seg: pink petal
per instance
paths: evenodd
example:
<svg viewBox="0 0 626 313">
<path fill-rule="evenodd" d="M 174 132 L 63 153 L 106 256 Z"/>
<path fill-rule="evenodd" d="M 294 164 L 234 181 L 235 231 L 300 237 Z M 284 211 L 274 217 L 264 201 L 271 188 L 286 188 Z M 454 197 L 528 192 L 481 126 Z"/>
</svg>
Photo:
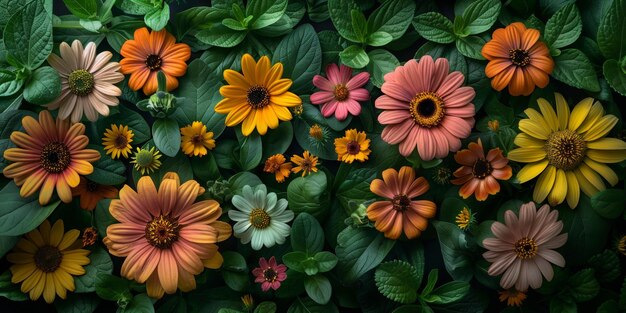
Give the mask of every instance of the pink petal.
<svg viewBox="0 0 626 313">
<path fill-rule="evenodd" d="M 339 70 L 340 83 L 342 84 L 346 84 L 349 82 L 352 75 L 352 68 L 349 67 L 342 64 L 341 63 Z"/>
<path fill-rule="evenodd" d="M 439 88 L 446 77 L 448 76 L 449 72 L 449 64 L 447 59 L 445 58 L 439 58 L 435 61 L 434 68 L 433 76 L 431 79 L 431 88 L 434 90 L 439 90 Z"/>
<path fill-rule="evenodd" d="M 516 259 L 513 263 L 505 272 L 500 281 L 501 288 L 508 289 L 513 286 L 517 282 L 521 269 L 521 261 L 520 259 Z M 526 289 L 521 289 L 524 290 Z"/>
<path fill-rule="evenodd" d="M 322 90 L 327 91 L 334 91 L 334 87 L 335 85 L 333 84 L 327 79 L 320 75 L 315 75 L 313 79 L 313 85 Z"/>
<path fill-rule="evenodd" d="M 407 88 L 399 83 L 393 82 L 385 82 L 381 88 L 382 92 L 389 96 L 399 100 L 404 100 L 402 101 L 410 102 L 415 95 L 406 89 Z"/>
<path fill-rule="evenodd" d="M 344 102 L 344 107 L 345 105 L 351 115 L 358 116 L 361 112 L 361 105 L 356 101 L 352 99 L 348 99 L 348 100 Z"/>
<path fill-rule="evenodd" d="M 326 73 L 328 77 L 328 78 L 333 86 L 341 83 L 341 81 L 339 69 L 337 65 L 333 63 L 329 64 L 326 68 Z"/>
<path fill-rule="evenodd" d="M 430 55 L 426 55 L 421 57 L 419 61 L 417 70 L 420 75 L 416 77 L 420 77 L 424 91 L 433 91 L 434 89 L 432 84 L 432 80 L 435 69 L 434 62 Z"/>
<path fill-rule="evenodd" d="M 405 110 L 388 110 L 380 113 L 378 117 L 378 119 L 381 124 L 397 124 L 411 118 L 411 116 L 409 112 Z"/>
<path fill-rule="evenodd" d="M 541 247 L 538 251 L 538 255 L 542 257 L 548 261 L 548 262 L 552 263 L 561 267 L 565 266 L 565 261 L 561 254 L 553 250 L 547 249 L 541 249 Z"/>
<path fill-rule="evenodd" d="M 319 91 L 314 93 L 310 96 L 310 100 L 312 104 L 314 104 L 318 105 L 323 104 L 335 99 L 334 94 L 333 92 L 325 91 Z"/>
<path fill-rule="evenodd" d="M 322 113 L 324 117 L 328 117 L 332 116 L 335 112 L 337 108 L 339 102 L 333 99 L 329 102 L 325 104 L 322 105 L 321 110 Z"/>
<path fill-rule="evenodd" d="M 409 108 L 409 102 L 403 102 L 386 95 L 382 95 L 376 99 L 375 102 L 375 107 L 382 110 L 399 109 L 408 110 Z"/>
<path fill-rule="evenodd" d="M 471 132 L 471 128 L 468 124 L 464 119 L 452 116 L 446 116 L 443 121 L 441 125 L 453 135 L 458 138 L 467 138 Z"/>
<path fill-rule="evenodd" d="M 399 148 L 399 152 L 403 155 L 410 155 L 417 147 L 417 137 L 418 127 L 417 125 L 413 125 L 405 139 L 400 143 Z"/>
<path fill-rule="evenodd" d="M 470 118 L 475 116 L 475 110 L 473 106 L 462 106 L 460 107 L 446 107 L 446 115 L 459 117 L 464 118 Z"/>
<path fill-rule="evenodd" d="M 406 120 L 405 122 L 398 124 L 393 124 L 388 126 L 384 128 L 382 132 L 381 137 L 384 141 L 390 144 L 396 144 L 404 140 L 413 126 L 414 122 L 410 120 Z"/>
<path fill-rule="evenodd" d="M 421 159 L 425 161 L 432 160 L 435 156 L 436 152 L 434 139 L 432 138 L 430 130 L 419 126 L 418 131 L 418 141 L 417 145 L 419 154 Z"/>
<path fill-rule="evenodd" d="M 457 89 L 453 92 L 443 97 L 444 102 L 446 107 L 459 107 L 467 105 L 471 105 L 473 108 L 473 104 L 469 103 L 475 98 L 475 92 L 473 88 L 465 86 Z"/>
<path fill-rule="evenodd" d="M 350 90 L 349 95 L 351 99 L 358 101 L 365 101 L 369 100 L 370 96 L 369 91 L 368 93 L 367 89 L 361 88 L 356 88 L 358 89 Z"/>
<path fill-rule="evenodd" d="M 354 89 L 361 87 L 367 83 L 371 75 L 367 72 L 361 72 L 356 75 L 350 79 L 349 80 L 346 85 L 347 88 L 351 91 Z"/>
<path fill-rule="evenodd" d="M 444 79 L 439 87 L 436 92 L 439 96 L 444 98 L 450 95 L 454 91 L 456 90 L 463 84 L 464 78 L 463 74 L 457 71 L 451 73 Z"/>
</svg>

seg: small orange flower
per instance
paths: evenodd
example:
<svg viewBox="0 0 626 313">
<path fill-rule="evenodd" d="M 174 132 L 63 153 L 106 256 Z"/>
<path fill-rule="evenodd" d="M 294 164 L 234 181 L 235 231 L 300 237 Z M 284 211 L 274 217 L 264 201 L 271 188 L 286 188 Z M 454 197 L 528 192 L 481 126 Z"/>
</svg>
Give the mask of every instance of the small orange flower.
<svg viewBox="0 0 626 313">
<path fill-rule="evenodd" d="M 290 175 L 292 167 L 292 162 L 286 162 L 285 164 L 286 158 L 281 154 L 276 154 L 269 157 L 266 161 L 264 167 L 264 172 L 271 173 L 275 174 L 276 181 L 280 183 L 284 182 L 286 178 Z"/>
<path fill-rule="evenodd" d="M 514 289 L 507 289 L 509 290 L 504 290 L 499 292 L 499 298 L 500 302 L 507 302 L 507 306 L 517 306 L 517 307 L 521 306 L 523 302 L 526 298 L 527 297 L 525 292 L 523 291 L 518 291 Z"/>
<path fill-rule="evenodd" d="M 177 78 L 185 74 L 187 67 L 186 61 L 191 57 L 191 49 L 187 44 L 181 43 L 176 43 L 174 37 L 164 29 L 156 32 L 155 31 L 149 32 L 146 27 L 135 30 L 134 35 L 134 39 L 128 40 L 122 45 L 120 53 L 124 58 L 120 61 L 121 71 L 124 74 L 131 74 L 128 84 L 131 89 L 136 91 L 142 88 L 145 95 L 149 95 L 157 92 L 157 75 L 158 71 L 162 71 L 166 77 L 166 90 L 170 91 L 178 87 L 178 82 Z"/>
<path fill-rule="evenodd" d="M 318 161 L 318 157 L 313 155 L 308 151 L 305 150 L 302 157 L 295 155 L 291 157 L 290 161 L 297 165 L 291 169 L 293 173 L 298 173 L 302 170 L 302 177 L 318 171 L 317 167 Z"/>
<path fill-rule="evenodd" d="M 469 144 L 469 149 L 464 149 L 456 153 L 454 157 L 456 161 L 462 166 L 453 173 L 456 178 L 451 181 L 454 185 L 463 185 L 459 191 L 459 195 L 465 199 L 474 194 L 478 201 L 482 201 L 486 200 L 489 194 L 494 195 L 500 191 L 500 186 L 496 179 L 501 180 L 508 180 L 512 175 L 512 169 L 508 164 L 508 159 L 502 155 L 502 151 L 498 148 L 491 149 L 485 158 L 483 146 L 479 138 L 477 143 L 473 142 Z"/>
<path fill-rule="evenodd" d="M 95 209 L 98 202 L 103 199 L 112 199 L 118 197 L 118 189 L 112 186 L 101 185 L 87 179 L 81 176 L 80 183 L 76 187 L 72 189 L 72 196 L 80 196 L 80 208 L 91 211 Z"/>
<path fill-rule="evenodd" d="M 434 202 L 427 200 L 412 200 L 428 191 L 429 185 L 425 178 L 421 177 L 415 179 L 415 172 L 410 166 L 405 166 L 401 168 L 399 173 L 394 169 L 390 168 L 382 172 L 383 179 L 374 179 L 370 185 L 370 189 L 374 194 L 389 199 L 387 200 L 374 202 L 367 207 L 367 215 L 369 219 L 375 222 L 375 226 L 377 230 L 384 233 L 385 237 L 392 239 L 398 239 L 402 232 L 410 239 L 416 238 L 427 228 L 428 222 L 428 218 L 434 217 L 436 212 L 436 206 Z"/>
<path fill-rule="evenodd" d="M 94 227 L 88 227 L 84 229 L 82 237 L 82 246 L 83 248 L 89 246 L 91 246 L 95 244 L 98 237 L 98 233 Z"/>
<path fill-rule="evenodd" d="M 491 78 L 491 86 L 501 92 L 508 84 L 509 92 L 512 96 L 529 95 L 534 91 L 535 85 L 541 88 L 546 87 L 549 81 L 549 74 L 553 72 L 554 64 L 547 46 L 539 40 L 540 32 L 535 29 L 527 29 L 522 22 L 515 22 L 504 28 L 495 30 L 491 40 L 482 47 L 482 55 L 489 61 L 485 70 L 487 77 Z"/>
</svg>

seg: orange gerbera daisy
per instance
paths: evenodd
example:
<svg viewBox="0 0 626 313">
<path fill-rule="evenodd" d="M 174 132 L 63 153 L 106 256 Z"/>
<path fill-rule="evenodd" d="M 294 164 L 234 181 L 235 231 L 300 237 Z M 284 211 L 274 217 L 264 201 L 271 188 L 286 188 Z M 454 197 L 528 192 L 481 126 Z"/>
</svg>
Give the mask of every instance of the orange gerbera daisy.
<svg viewBox="0 0 626 313">
<path fill-rule="evenodd" d="M 176 43 L 174 36 L 169 33 L 164 29 L 150 32 L 144 27 L 134 31 L 134 39 L 128 40 L 122 45 L 120 53 L 124 58 L 120 61 L 121 71 L 124 74 L 131 74 L 128 84 L 131 89 L 136 91 L 142 88 L 145 95 L 149 95 L 157 92 L 157 75 L 158 71 L 162 71 L 166 77 L 166 90 L 170 91 L 178 87 L 178 82 L 177 78 L 185 74 L 187 67 L 186 61 L 191 57 L 191 49 L 187 44 L 181 43 Z"/>
<path fill-rule="evenodd" d="M 215 269 L 221 266 L 223 259 L 215 243 L 228 239 L 233 231 L 228 223 L 217 220 L 222 212 L 218 202 L 209 199 L 194 203 L 198 197 L 206 191 L 196 181 L 190 180 L 181 185 L 177 173 L 169 172 L 163 177 L 158 190 L 149 176 L 141 177 L 137 184 L 137 192 L 125 184 L 120 193 L 120 199 L 111 201 L 109 209 L 111 214 L 118 222 L 107 227 L 107 236 L 103 240 L 111 254 L 125 259 L 121 269 L 121 275 L 129 279 L 133 279 L 140 283 L 146 283 L 147 294 L 154 298 L 161 298 L 165 293 L 172 294 L 178 289 L 185 292 L 195 289 L 196 283 L 194 276 L 200 274 L 205 267 Z"/>
<path fill-rule="evenodd" d="M 83 177 L 80 177 L 80 183 L 76 187 L 72 189 L 72 196 L 80 196 L 80 208 L 91 211 L 95 209 L 98 202 L 103 199 L 112 199 L 117 197 L 118 193 L 118 189 L 112 186 L 102 185 L 98 184 Z"/>
<path fill-rule="evenodd" d="M 415 171 L 410 166 L 405 166 L 401 168 L 399 173 L 394 169 L 390 168 L 382 172 L 383 179 L 374 179 L 370 185 L 370 190 L 375 194 L 389 200 L 379 201 L 370 204 L 366 211 L 369 219 L 375 222 L 375 226 L 377 230 L 384 233 L 385 237 L 392 239 L 398 239 L 403 231 L 409 240 L 418 237 L 427 227 L 428 223 L 427 219 L 435 216 L 436 210 L 436 204 L 428 200 L 411 200 L 423 194 L 429 189 L 429 185 L 425 178 L 421 177 L 415 179 Z"/>
<path fill-rule="evenodd" d="M 504 28 L 495 30 L 491 40 L 482 47 L 482 55 L 489 61 L 485 70 L 487 77 L 492 78 L 491 84 L 494 89 L 501 91 L 508 85 L 509 93 L 514 96 L 522 95 L 526 96 L 532 93 L 536 86 L 543 88 L 547 85 L 554 66 L 548 47 L 540 39 L 540 32 L 535 29 L 527 29 L 522 22 L 515 22 Z"/>
<path fill-rule="evenodd" d="M 497 194 L 500 190 L 500 186 L 496 179 L 501 180 L 508 180 L 512 175 L 512 169 L 508 164 L 508 159 L 502 155 L 502 151 L 498 148 L 491 149 L 485 158 L 482 142 L 479 138 L 477 143 L 471 142 L 468 149 L 461 150 L 454 155 L 455 161 L 462 166 L 453 173 L 456 178 L 451 181 L 454 185 L 463 185 L 459 191 L 459 195 L 465 199 L 474 194 L 477 201 L 483 201 L 487 199 L 488 194 L 493 195 Z"/>
<path fill-rule="evenodd" d="M 91 163 L 99 159 L 100 155 L 97 150 L 85 149 L 89 142 L 88 137 L 84 135 L 85 127 L 81 122 L 71 125 L 69 120 L 54 120 L 48 111 L 41 111 L 39 115 L 39 121 L 29 116 L 25 116 L 22 120 L 22 124 L 26 132 L 14 131 L 9 138 L 18 147 L 7 149 L 4 153 L 4 159 L 15 162 L 4 168 L 3 173 L 7 178 L 13 178 L 17 186 L 22 186 L 19 193 L 23 197 L 29 197 L 41 189 L 38 202 L 42 205 L 49 203 L 55 188 L 62 202 L 68 203 L 72 201 L 71 187 L 76 187 L 80 181 L 79 175 L 87 175 L 93 173 L 93 167 Z"/>
</svg>

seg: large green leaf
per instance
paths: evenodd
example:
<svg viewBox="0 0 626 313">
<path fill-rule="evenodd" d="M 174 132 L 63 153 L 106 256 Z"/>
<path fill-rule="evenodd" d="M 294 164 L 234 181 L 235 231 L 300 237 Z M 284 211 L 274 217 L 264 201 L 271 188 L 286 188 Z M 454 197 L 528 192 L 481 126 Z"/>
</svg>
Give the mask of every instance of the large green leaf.
<svg viewBox="0 0 626 313">
<path fill-rule="evenodd" d="M 97 5 L 96 0 L 63 0 L 66 6 L 72 14 L 80 18 L 88 19 L 94 17 L 97 12 Z"/>
<path fill-rule="evenodd" d="M 568 281 L 568 288 L 567 290 L 576 302 L 581 302 L 588 301 L 592 299 L 598 294 L 600 290 L 600 286 L 594 275 L 594 270 L 588 268 L 580 271 L 571 276 Z"/>
<path fill-rule="evenodd" d="M 106 155 L 103 149 L 102 145 L 90 145 L 89 148 L 97 150 L 101 155 L 100 159 L 92 163 L 94 170 L 92 173 L 86 176 L 90 180 L 99 184 L 106 185 L 116 185 L 124 183 L 126 180 L 126 174 L 125 176 L 126 169 L 125 165 L 119 160 L 115 160 L 111 159 L 110 155 Z"/>
<path fill-rule="evenodd" d="M 274 52 L 272 59 L 272 63 L 281 62 L 284 68 L 283 77 L 288 77 L 293 80 L 293 84 L 290 90 L 297 94 L 305 94 L 311 91 L 312 87 L 311 81 L 315 75 L 319 73 L 321 69 L 322 55 L 321 47 L 316 33 L 313 27 L 309 24 L 305 24 L 300 26 L 290 33 L 279 43 Z"/>
<path fill-rule="evenodd" d="M 4 29 L 4 34 L 3 38 L 6 51 L 21 65 L 33 69 L 38 68 L 46 59 L 52 50 L 52 21 L 50 15 L 45 9 L 42 1 L 31 1 L 12 16 Z"/>
<path fill-rule="evenodd" d="M 453 279 L 463 281 L 469 281 L 473 275 L 473 266 L 469 249 L 468 251 L 469 244 L 466 237 L 466 234 L 455 225 L 451 223 L 438 221 L 433 221 L 433 225 L 437 231 L 442 254 L 447 272 L 451 275 Z"/>
<path fill-rule="evenodd" d="M 322 251 L 324 244 L 324 232 L 318 221 L 310 214 L 304 212 L 299 214 L 293 223 L 291 233 L 291 245 L 293 250 L 303 252 L 308 256 L 312 256 L 321 251 Z"/>
<path fill-rule="evenodd" d="M 468 282 L 460 281 L 453 281 L 442 285 L 439 287 L 431 291 L 428 295 L 424 297 L 424 300 L 429 303 L 438 304 L 445 304 L 453 302 L 458 300 L 464 297 L 468 293 L 470 289 L 470 285 Z"/>
<path fill-rule="evenodd" d="M 98 305 L 102 301 L 94 294 L 78 294 L 68 293 L 67 298 L 65 299 L 55 299 L 54 304 L 55 307 L 59 313 L 90 313 L 95 311 Z"/>
<path fill-rule="evenodd" d="M 107 117 L 99 119 L 96 125 L 97 125 L 98 136 L 103 136 L 107 128 L 111 128 L 111 125 L 127 125 L 134 135 L 132 144 L 135 145 L 140 144 L 150 139 L 151 139 L 151 131 L 150 127 L 143 117 L 138 113 L 128 108 L 124 105 L 118 105 L 119 113 L 112 114 Z"/>
<path fill-rule="evenodd" d="M 453 31 L 453 27 L 452 23 L 448 18 L 437 12 L 429 12 L 416 16 L 413 20 L 413 25 L 419 34 L 426 39 L 438 43 L 452 43 L 456 37 Z"/>
<path fill-rule="evenodd" d="M 2 199 L 2 204 L 0 207 L 0 236 L 17 236 L 28 232 L 39 226 L 54 210 L 60 204 L 59 200 L 55 201 L 43 206 L 38 203 L 38 194 L 27 198 L 20 197 L 18 188 L 12 180 L 0 192 L 0 199 Z"/>
<path fill-rule="evenodd" d="M 291 122 L 284 122 L 279 124 L 278 128 L 274 129 L 269 129 L 266 135 L 263 136 L 262 141 L 262 160 L 266 159 L 270 156 L 276 154 L 281 154 L 285 153 L 291 144 L 293 139 L 293 128 Z"/>
<path fill-rule="evenodd" d="M 84 267 L 85 271 L 85 275 L 78 276 L 74 279 L 76 288 L 75 292 L 80 293 L 85 293 L 94 292 L 96 289 L 96 279 L 99 273 L 111 274 L 113 270 L 113 264 L 111 258 L 107 252 L 107 251 L 100 247 L 96 247 L 89 255 L 90 263 Z"/>
<path fill-rule="evenodd" d="M 346 284 L 352 283 L 364 274 L 377 266 L 386 256 L 395 244 L 395 240 L 386 239 L 382 234 L 372 229 L 362 228 L 364 229 L 354 228 L 349 226 L 338 235 L 337 241 L 336 254 L 339 259 L 337 267 L 339 278 Z"/>
<path fill-rule="evenodd" d="M 161 8 L 157 8 L 147 13 L 144 18 L 145 24 L 149 27 L 154 31 L 159 31 L 165 27 L 170 18 L 170 9 L 168 3 L 164 2 Z"/>
<path fill-rule="evenodd" d="M 382 3 L 370 16 L 368 20 L 368 25 L 367 29 L 369 34 L 377 32 L 384 32 L 390 34 L 393 40 L 400 38 L 404 34 L 411 23 L 415 9 L 415 2 L 410 0 L 390 0 Z"/>
<path fill-rule="evenodd" d="M 357 35 L 356 35 L 352 26 L 352 20 L 351 13 L 353 9 L 359 10 L 358 6 L 356 2 L 352 0 L 328 0 L 328 8 L 330 17 L 333 24 L 340 35 L 344 38 L 353 42 L 358 42 L 359 40 Z"/>
<path fill-rule="evenodd" d="M 407 262 L 399 260 L 395 260 L 378 265 L 375 274 L 376 285 L 381 293 L 388 298 L 394 301 L 406 304 L 415 302 L 417 298 L 417 290 L 419 287 L 419 283 L 418 274 L 415 268 Z"/>
<path fill-rule="evenodd" d="M 384 81 L 384 75 L 388 73 L 393 71 L 400 63 L 396 57 L 387 50 L 378 49 L 368 52 L 368 56 L 370 61 L 366 67 L 367 71 L 371 74 L 370 79 L 373 85 L 379 88 L 381 87 Z"/>
<path fill-rule="evenodd" d="M 318 218 L 326 214 L 329 208 L 329 194 L 327 191 L 327 179 L 326 174 L 322 171 L 310 174 L 304 177 L 299 177 L 290 182 L 287 189 L 287 196 L 290 209 L 297 213 L 306 212 Z"/>
<path fill-rule="evenodd" d="M 555 65 L 552 76 L 558 80 L 574 87 L 594 92 L 600 91 L 600 87 L 597 78 L 596 74 L 590 61 L 584 53 L 577 49 L 563 49 L 560 55 L 554 57 Z"/>
<path fill-rule="evenodd" d="M 626 55 L 626 0 L 613 0 L 611 5 L 606 14 L 602 19 L 598 28 L 597 39 L 598 45 L 602 53 L 606 59 L 614 59 L 619 60 Z"/>
<path fill-rule="evenodd" d="M 464 32 L 471 34 L 478 34 L 486 31 L 490 29 L 492 25 L 496 22 L 500 12 L 501 6 L 501 2 L 498 0 L 479 0 L 473 2 L 466 7 L 462 15 L 465 27 L 464 28 Z"/>
<path fill-rule="evenodd" d="M 249 269 L 243 256 L 237 252 L 231 251 L 225 251 L 222 253 L 224 260 L 221 269 L 222 276 L 226 284 L 230 288 L 237 291 L 242 291 L 249 286 L 248 273 Z"/>
<path fill-rule="evenodd" d="M 251 29 L 260 29 L 270 25 L 280 20 L 284 13 L 287 7 L 288 1 L 286 0 L 250 0 L 246 8 L 246 15 L 250 16 L 250 15 L 254 16 L 251 22 Z"/>
<path fill-rule="evenodd" d="M 262 160 L 262 145 L 261 136 L 255 132 L 248 136 L 243 136 L 238 129 L 236 133 L 239 144 L 238 151 L 238 160 L 239 166 L 242 170 L 246 171 L 254 169 Z"/>
<path fill-rule="evenodd" d="M 235 46 L 242 42 L 246 36 L 247 32 L 243 31 L 239 31 L 233 30 L 221 24 L 216 24 L 209 29 L 199 30 L 195 35 L 197 39 L 204 43 L 214 46 L 226 48 L 230 48 Z"/>
<path fill-rule="evenodd" d="M 591 197 L 591 205 L 594 210 L 602 217 L 612 219 L 617 217 L 621 215 L 624 210 L 626 206 L 626 199 L 624 196 L 624 191 L 615 189 L 607 189 L 597 193 Z"/>
<path fill-rule="evenodd" d="M 610 59 L 612 60 L 606 60 L 603 65 L 603 72 L 604 76 L 608 83 L 615 91 L 623 96 L 626 96 L 626 74 L 622 68 L 617 60 Z"/>
<path fill-rule="evenodd" d="M 168 156 L 173 157 L 177 154 L 180 149 L 181 139 L 180 130 L 177 121 L 173 119 L 167 118 L 162 119 L 157 119 L 154 123 L 152 127 L 152 133 L 155 145 L 159 151 Z"/>
<path fill-rule="evenodd" d="M 620 260 L 617 253 L 609 249 L 603 251 L 603 252 L 593 256 L 589 261 L 589 264 L 594 268 L 596 277 L 600 282 L 611 282 L 620 277 L 621 271 Z"/>
<path fill-rule="evenodd" d="M 560 9 L 547 21 L 544 33 L 544 38 L 547 44 L 552 48 L 561 48 L 569 45 L 576 41 L 582 32 L 582 21 L 578 9 L 574 3 L 570 3 Z"/>
<path fill-rule="evenodd" d="M 311 299 L 319 304 L 327 304 L 329 301 L 332 294 L 332 287 L 329 280 L 324 275 L 318 274 L 319 275 L 309 276 L 305 277 L 304 282 L 304 286 L 307 293 Z"/>
</svg>

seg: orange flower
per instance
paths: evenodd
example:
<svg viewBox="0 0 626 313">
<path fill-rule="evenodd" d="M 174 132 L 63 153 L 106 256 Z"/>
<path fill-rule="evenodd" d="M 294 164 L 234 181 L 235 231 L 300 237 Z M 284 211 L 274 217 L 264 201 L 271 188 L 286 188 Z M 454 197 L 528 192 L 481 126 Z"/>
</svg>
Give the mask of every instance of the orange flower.
<svg viewBox="0 0 626 313">
<path fill-rule="evenodd" d="M 554 64 L 547 46 L 539 40 L 540 32 L 535 29 L 527 29 L 522 22 L 515 22 L 504 28 L 495 30 L 491 40 L 482 47 L 482 55 L 489 61 L 485 70 L 487 77 L 492 78 L 491 84 L 494 89 L 501 91 L 508 85 L 509 93 L 514 96 L 522 95 L 526 96 L 532 93 L 536 86 L 543 88 L 549 83 L 549 75 L 553 70 Z"/>
<path fill-rule="evenodd" d="M 274 173 L 276 181 L 280 183 L 284 182 L 286 178 L 290 175 L 292 167 L 292 162 L 286 162 L 286 158 L 281 154 L 276 154 L 269 157 L 266 161 L 264 165 L 264 172 L 270 173 Z"/>
<path fill-rule="evenodd" d="M 175 38 L 164 29 L 158 32 L 152 31 L 150 33 L 146 27 L 135 30 L 134 35 L 134 39 L 128 40 L 122 45 L 120 53 L 124 58 L 120 61 L 121 71 L 124 74 L 131 74 L 128 84 L 131 89 L 136 91 L 142 88 L 145 95 L 149 95 L 157 92 L 157 75 L 158 71 L 162 71 L 166 77 L 166 90 L 170 91 L 178 87 L 178 82 L 177 78 L 185 74 L 187 67 L 186 61 L 191 57 L 191 49 L 187 44 L 181 43 L 175 43 Z"/>
<path fill-rule="evenodd" d="M 84 135 L 85 127 L 81 122 L 71 125 L 69 120 L 54 120 L 49 112 L 44 110 L 40 112 L 38 121 L 27 115 L 22 120 L 22 124 L 26 132 L 14 131 L 9 138 L 18 147 L 4 150 L 4 159 L 15 162 L 4 168 L 3 173 L 7 178 L 14 178 L 16 186 L 22 186 L 20 190 L 20 196 L 29 197 L 41 189 L 39 196 L 39 203 L 44 206 L 49 202 L 55 189 L 63 202 L 68 203 L 72 201 L 72 195 L 71 188 L 77 186 L 80 181 L 80 175 L 87 175 L 92 173 L 94 168 L 91 163 L 99 159 L 100 155 L 98 151 L 86 148 L 89 143 L 88 137 Z"/>
<path fill-rule="evenodd" d="M 496 179 L 501 180 L 508 180 L 512 175 L 512 169 L 508 164 L 508 159 L 502 155 L 502 151 L 498 148 L 491 149 L 485 158 L 482 142 L 479 138 L 477 143 L 473 142 L 469 144 L 469 149 L 464 149 L 456 153 L 454 157 L 456 161 L 462 166 L 453 173 L 456 178 L 451 181 L 454 185 L 463 185 L 459 191 L 459 195 L 465 199 L 474 194 L 478 201 L 483 201 L 487 199 L 488 194 L 493 195 L 497 194 L 500 190 L 500 186 Z"/>
<path fill-rule="evenodd" d="M 435 216 L 436 210 L 436 206 L 434 202 L 427 200 L 411 200 L 423 194 L 429 189 L 429 185 L 425 178 L 421 177 L 415 179 L 415 172 L 410 166 L 405 166 L 401 168 L 399 173 L 394 169 L 388 169 L 382 172 L 383 179 L 374 179 L 370 185 L 370 190 L 377 195 L 389 199 L 372 203 L 367 209 L 367 215 L 369 219 L 375 222 L 375 226 L 377 230 L 384 233 L 385 237 L 392 239 L 398 239 L 402 232 L 410 239 L 418 237 L 427 227 L 428 223 L 427 219 Z"/>
<path fill-rule="evenodd" d="M 72 196 L 80 196 L 80 208 L 91 211 L 95 209 L 98 202 L 104 198 L 111 199 L 116 198 L 118 194 L 118 189 L 112 186 L 101 185 L 87 179 L 81 176 L 80 183 L 76 187 L 72 189 Z"/>
</svg>

